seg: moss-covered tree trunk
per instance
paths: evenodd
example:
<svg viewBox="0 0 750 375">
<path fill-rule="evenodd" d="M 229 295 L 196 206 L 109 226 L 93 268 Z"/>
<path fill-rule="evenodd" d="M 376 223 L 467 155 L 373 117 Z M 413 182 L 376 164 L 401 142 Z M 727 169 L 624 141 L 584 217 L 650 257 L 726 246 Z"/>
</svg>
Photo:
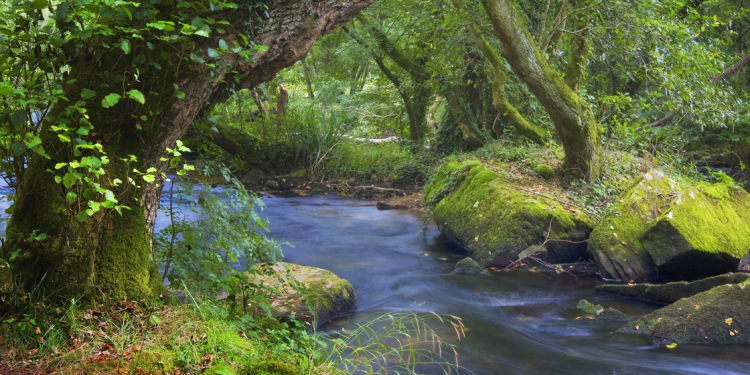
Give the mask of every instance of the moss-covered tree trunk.
<svg viewBox="0 0 750 375">
<path fill-rule="evenodd" d="M 242 9 L 213 16 L 230 21 L 225 34 L 206 37 L 194 36 L 195 48 L 186 51 L 175 45 L 154 43 L 151 49 L 136 41 L 130 54 L 123 54 L 119 48 L 104 48 L 113 41 L 97 40 L 71 64 L 70 80 L 63 88 L 66 99 L 79 101 L 85 88 L 97 93 L 87 100 L 88 116 L 95 128 L 86 136 L 88 141 L 100 144 L 110 162 L 102 167 L 106 173 L 97 182 L 114 192 L 120 204 L 131 207 L 119 214 L 113 210 L 101 210 L 80 224 L 74 214 L 84 208 L 66 199 L 66 187 L 55 181 L 56 165 L 74 160 L 73 147 L 60 141 L 51 124 L 44 124 L 41 136 L 50 159 L 35 156 L 30 159 L 27 177 L 8 224 L 2 254 L 5 258 L 15 251 L 19 254 L 14 269 L 22 283 L 29 288 L 42 281 L 42 288 L 58 290 L 66 297 L 84 297 L 91 301 L 116 301 L 149 298 L 163 288 L 150 244 L 161 190 L 160 179 L 151 184 L 136 178 L 137 186 L 127 183 L 128 179 L 136 177 L 134 169 L 144 172 L 152 166 L 158 173 L 167 171 L 166 147 L 174 148 L 177 140 L 184 136 L 194 119 L 208 104 L 226 100 L 233 89 L 251 88 L 274 77 L 277 72 L 304 57 L 318 37 L 345 23 L 373 1 L 369 0 L 314 2 L 302 0 L 275 2 L 268 11 L 270 17 L 260 28 L 253 31 L 254 42 L 269 49 L 256 52 L 252 65 L 234 53 L 227 53 L 213 61 L 214 67 L 192 62 L 189 56 L 195 52 L 208 61 L 205 51 L 210 47 L 218 50 L 220 38 L 231 45 L 236 41 L 244 46 L 241 36 L 251 15 Z M 111 108 L 102 108 L 101 101 L 108 93 L 137 89 L 146 95 L 145 105 L 139 106 L 134 100 L 123 100 Z M 159 65 L 139 65 L 139 78 L 135 78 L 132 69 L 135 59 L 146 59 Z M 46 234 L 47 238 L 41 241 L 28 241 L 29 235 L 35 231 Z M 61 116 L 65 106 L 53 108 L 51 115 Z M 116 187 L 115 178 L 124 181 Z M 315 12 L 301 11 L 315 8 Z"/>
<path fill-rule="evenodd" d="M 503 46 L 503 55 L 514 71 L 546 109 L 562 141 L 565 151 L 564 171 L 566 180 L 583 179 L 589 181 L 596 179 L 600 173 L 599 166 L 597 135 L 597 124 L 592 111 L 586 102 L 570 88 L 555 70 L 549 64 L 521 19 L 517 5 L 510 0 L 482 0 L 483 5 L 492 22 L 493 30 Z"/>
</svg>

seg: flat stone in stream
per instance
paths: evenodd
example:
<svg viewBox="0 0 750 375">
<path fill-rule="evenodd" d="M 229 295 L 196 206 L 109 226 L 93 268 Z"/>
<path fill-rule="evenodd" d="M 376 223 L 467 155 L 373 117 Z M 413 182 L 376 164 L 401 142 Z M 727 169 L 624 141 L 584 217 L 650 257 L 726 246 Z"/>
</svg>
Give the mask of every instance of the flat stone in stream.
<svg viewBox="0 0 750 375">
<path fill-rule="evenodd" d="M 750 274 L 744 273 L 730 273 L 722 275 L 710 277 L 696 281 L 690 282 L 682 281 L 663 284 L 651 284 L 647 283 L 631 285 L 619 284 L 608 284 L 596 286 L 595 291 L 605 293 L 613 294 L 646 300 L 659 303 L 670 304 L 680 300 L 711 289 L 720 285 L 741 283 L 750 278 Z"/>
<path fill-rule="evenodd" d="M 595 305 L 585 300 L 581 300 L 576 308 L 583 311 L 588 314 L 579 318 L 585 319 L 598 320 L 627 320 L 627 316 L 621 312 L 615 309 L 611 308 L 604 308 L 600 305 Z"/>
<path fill-rule="evenodd" d="M 262 281 L 264 285 L 270 286 L 277 285 L 280 280 L 284 280 L 287 268 L 296 280 L 304 284 L 308 290 L 301 292 L 288 288 L 270 304 L 277 309 L 273 311 L 273 317 L 283 321 L 289 321 L 293 312 L 296 319 L 310 326 L 314 325 L 319 326 L 331 319 L 352 314 L 356 310 L 357 304 L 356 296 L 350 283 L 330 271 L 318 268 L 286 263 L 278 263 L 274 266 L 275 274 L 271 277 L 250 275 L 258 282 Z"/>
</svg>

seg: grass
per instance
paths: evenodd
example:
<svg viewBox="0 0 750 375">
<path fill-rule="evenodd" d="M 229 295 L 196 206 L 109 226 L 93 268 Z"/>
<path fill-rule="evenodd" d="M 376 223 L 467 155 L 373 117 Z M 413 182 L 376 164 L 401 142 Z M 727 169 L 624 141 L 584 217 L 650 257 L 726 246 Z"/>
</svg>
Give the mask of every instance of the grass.
<svg viewBox="0 0 750 375">
<path fill-rule="evenodd" d="M 306 332 L 269 318 L 260 318 L 255 321 L 230 317 L 220 302 L 194 300 L 189 294 L 183 301 L 175 297 L 165 304 L 161 300 L 104 304 L 84 309 L 74 300 L 59 304 L 53 303 L 51 297 L 32 304 L 37 306 L 33 311 L 26 309 L 27 314 L 6 314 L 0 328 L 0 354 L 9 369 L 34 373 L 79 374 L 199 374 L 212 367 L 230 369 L 237 375 L 294 374 L 330 374 L 369 373 L 374 374 L 401 373 L 414 374 L 425 366 L 440 368 L 447 374 L 459 370 L 456 346 L 449 341 L 460 340 L 463 335 L 463 326 L 459 318 L 434 314 L 391 313 L 376 317 L 347 334 L 331 336 Z M 437 327 L 455 335 L 453 339 L 445 340 L 432 327 Z"/>
</svg>

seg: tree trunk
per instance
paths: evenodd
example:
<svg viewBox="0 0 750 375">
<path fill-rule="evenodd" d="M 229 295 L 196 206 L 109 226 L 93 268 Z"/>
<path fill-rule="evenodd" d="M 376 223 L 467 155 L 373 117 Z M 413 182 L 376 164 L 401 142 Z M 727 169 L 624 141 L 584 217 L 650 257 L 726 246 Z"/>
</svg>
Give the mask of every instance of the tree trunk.
<svg viewBox="0 0 750 375">
<path fill-rule="evenodd" d="M 82 97 L 83 88 L 94 90 L 97 94 L 89 100 L 89 121 L 96 127 L 88 136 L 92 142 L 101 144 L 110 161 L 102 167 L 106 173 L 97 183 L 115 192 L 120 203 L 131 207 L 120 215 L 112 210 L 101 210 L 80 224 L 71 213 L 81 208 L 66 200 L 66 188 L 55 182 L 56 164 L 73 160 L 71 148 L 58 140 L 57 134 L 48 123 L 43 124 L 41 136 L 50 159 L 33 155 L 29 163 L 30 178 L 23 181 L 25 195 L 18 199 L 8 224 L 2 256 L 18 250 L 20 255 L 15 266 L 27 288 L 42 280 L 44 288 L 57 290 L 64 296 L 79 297 L 83 295 L 90 301 L 116 301 L 149 298 L 164 287 L 157 272 L 150 242 L 158 207 L 161 185 L 160 179 L 151 184 L 137 179 L 137 187 L 127 183 L 129 177 L 134 177 L 134 168 L 143 171 L 152 166 L 159 172 L 166 172 L 169 162 L 161 160 L 167 147 L 174 148 L 177 140 L 184 136 L 196 116 L 209 104 L 227 100 L 233 91 L 253 87 L 274 77 L 277 72 L 304 57 L 318 37 L 345 23 L 370 4 L 373 0 L 333 1 L 324 2 L 298 1 L 278 1 L 268 9 L 269 18 L 254 34 L 254 43 L 269 47 L 264 51 L 255 52 L 252 65 L 235 53 L 222 54 L 214 66 L 186 62 L 181 55 L 187 53 L 167 43 L 153 45 L 155 54 L 144 43 L 133 39 L 133 54 L 124 56 L 118 48 L 96 48 L 114 41 L 104 39 L 96 42 L 71 64 L 70 78 L 78 79 L 63 86 L 65 96 L 74 100 Z M 206 38 L 195 36 L 196 47 L 186 54 L 218 47 L 220 38 L 227 43 L 245 45 L 239 34 L 251 14 L 245 9 L 216 13 L 217 18 L 232 21 L 224 28 L 230 32 Z M 112 108 L 104 109 L 99 105 L 106 94 L 118 89 L 139 89 L 147 98 L 145 105 L 138 107 L 133 100 L 123 100 Z M 159 67 L 141 68 L 138 82 L 129 71 L 135 58 L 146 58 L 159 63 Z M 25 241 L 34 230 L 47 234 L 47 239 L 40 242 Z M 109 72 L 121 73 L 125 78 L 115 82 Z M 53 107 L 53 115 L 61 115 L 66 106 Z M 139 121 L 136 115 L 148 114 L 148 121 Z M 116 186 L 111 182 L 116 178 L 126 182 Z M 130 155 L 137 156 L 137 161 L 126 163 Z M 177 99 L 177 90 L 184 93 L 184 97 Z M 315 7 L 316 12 L 298 11 Z"/>
<path fill-rule="evenodd" d="M 280 84 L 279 89 L 279 97 L 278 97 L 276 113 L 280 117 L 285 115 L 289 101 L 289 96 L 288 91 L 286 87 Z"/>
<path fill-rule="evenodd" d="M 561 139 L 565 150 L 564 175 L 566 181 L 581 179 L 588 181 L 594 181 L 600 173 L 597 138 L 597 124 L 592 111 L 585 101 L 572 90 L 549 65 L 522 21 L 516 5 L 510 0 L 482 0 L 482 4 L 490 17 L 494 32 L 503 46 L 503 55 L 509 63 L 514 71 L 546 109 Z"/>
<path fill-rule="evenodd" d="M 254 86 L 251 90 L 251 92 L 252 96 L 262 116 L 267 117 L 268 113 L 263 104 L 259 96 L 255 87 Z"/>
<path fill-rule="evenodd" d="M 311 100 L 315 98 L 314 92 L 312 84 L 312 70 L 307 62 L 306 58 L 302 60 L 303 68 L 303 75 L 305 79 L 308 92 L 308 96 Z"/>
</svg>

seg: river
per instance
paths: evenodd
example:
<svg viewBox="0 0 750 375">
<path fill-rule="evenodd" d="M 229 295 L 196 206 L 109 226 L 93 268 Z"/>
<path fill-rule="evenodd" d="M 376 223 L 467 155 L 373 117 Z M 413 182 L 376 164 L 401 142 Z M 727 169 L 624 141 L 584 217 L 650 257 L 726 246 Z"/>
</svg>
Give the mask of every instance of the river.
<svg viewBox="0 0 750 375">
<path fill-rule="evenodd" d="M 455 263 L 462 258 L 442 237 L 433 223 L 423 235 L 418 234 L 421 226 L 420 213 L 407 211 L 378 211 L 374 202 L 330 197 L 306 197 L 302 198 L 265 198 L 266 208 L 261 214 L 270 220 L 271 235 L 279 241 L 292 243 L 294 247 L 284 246 L 285 261 L 328 269 L 351 282 L 358 298 L 358 309 L 353 317 L 337 319 L 321 327 L 321 331 L 340 332 L 343 327 L 349 331 L 359 323 L 385 313 L 404 310 L 457 315 L 467 328 L 465 339 L 449 341 L 457 346 L 460 365 L 478 374 L 750 374 L 750 348 L 745 346 L 708 347 L 704 346 L 678 346 L 674 349 L 652 346 L 648 338 L 611 333 L 623 323 L 574 319 L 580 315 L 574 308 L 581 299 L 618 309 L 630 317 L 640 316 L 654 310 L 660 306 L 639 301 L 594 293 L 594 286 L 602 282 L 594 279 L 576 279 L 568 275 L 527 272 L 506 272 L 487 275 L 451 275 Z M 451 327 L 442 327 L 444 340 L 455 336 Z"/>
</svg>

